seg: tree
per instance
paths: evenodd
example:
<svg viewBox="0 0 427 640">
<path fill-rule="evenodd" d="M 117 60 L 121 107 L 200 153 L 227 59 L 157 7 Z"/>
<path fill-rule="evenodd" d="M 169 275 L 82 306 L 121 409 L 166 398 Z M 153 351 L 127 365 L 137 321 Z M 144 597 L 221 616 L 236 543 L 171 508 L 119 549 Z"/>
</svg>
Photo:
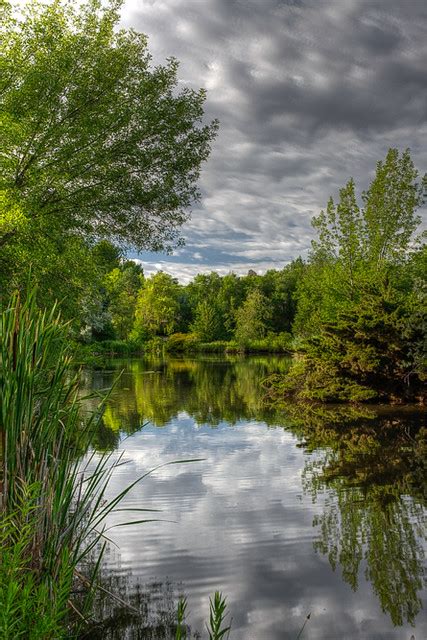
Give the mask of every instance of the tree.
<svg viewBox="0 0 427 640">
<path fill-rule="evenodd" d="M 221 338 L 227 339 L 231 339 L 234 334 L 236 323 L 236 311 L 243 303 L 245 299 L 247 291 L 247 286 L 244 278 L 238 277 L 235 273 L 230 273 L 221 278 L 221 284 L 217 296 L 217 303 L 222 321 Z"/>
<path fill-rule="evenodd" d="M 0 96 L 2 153 L 0 157 L 0 188 L 2 207 L 0 238 L 8 268 L 4 281 L 20 273 L 21 257 L 28 258 L 28 247 L 44 250 L 45 242 L 54 250 L 59 241 L 77 237 L 87 243 L 103 238 L 141 249 L 168 250 L 179 241 L 179 229 L 188 216 L 188 208 L 199 196 L 197 181 L 201 164 L 208 156 L 218 123 L 203 124 L 204 90 L 177 89 L 177 61 L 171 58 L 165 65 L 152 67 L 145 35 L 117 28 L 122 0 L 110 0 L 106 6 L 99 0 L 90 0 L 78 7 L 61 0 L 47 4 L 30 2 L 22 10 L 23 17 L 14 17 L 9 3 L 3 3 L 0 54 Z"/>
<path fill-rule="evenodd" d="M 334 289 L 346 300 L 354 300 L 362 290 L 367 280 L 379 282 L 388 278 L 391 267 L 402 262 L 407 254 L 417 228 L 421 220 L 416 211 L 422 203 L 424 186 L 427 182 L 427 173 L 421 181 L 417 181 L 418 175 L 408 149 L 400 155 L 397 149 L 390 149 L 384 161 L 377 164 L 375 177 L 368 190 L 362 194 L 363 207 L 359 208 L 356 197 L 354 180 L 350 179 L 345 187 L 339 191 L 340 198 L 337 205 L 330 198 L 326 211 L 322 211 L 319 216 L 313 218 L 313 225 L 318 233 L 318 240 L 313 242 L 312 261 L 333 266 L 335 273 Z"/>
<path fill-rule="evenodd" d="M 221 288 L 223 279 L 215 271 L 208 274 L 197 274 L 191 282 L 185 287 L 187 300 L 191 312 L 190 316 L 191 318 L 189 326 L 190 330 L 198 334 L 201 340 L 206 341 L 210 341 L 223 338 L 224 331 L 223 330 L 224 317 L 222 311 L 219 307 L 218 298 Z"/>
<path fill-rule="evenodd" d="M 127 339 L 133 327 L 135 319 L 136 305 L 139 290 L 143 285 L 144 280 L 142 268 L 133 261 L 127 261 L 120 267 L 116 267 L 105 276 L 104 284 L 106 291 L 108 304 L 108 308 L 111 318 L 111 322 L 118 339 Z"/>
<path fill-rule="evenodd" d="M 304 346 L 304 357 L 294 364 L 287 379 L 283 381 L 282 392 L 295 394 L 297 398 L 326 401 L 354 401 L 378 399 L 396 401 L 422 399 L 425 374 L 425 359 L 421 354 L 425 341 L 425 314 L 416 313 L 414 309 L 421 306 L 426 286 L 425 276 L 417 266 L 422 259 L 410 260 L 415 251 L 414 234 L 420 220 L 416 211 L 422 200 L 422 192 L 425 176 L 420 183 L 408 150 L 401 154 L 395 149 L 390 149 L 384 162 L 378 162 L 376 174 L 367 192 L 362 194 L 363 208 L 357 204 L 354 181 L 350 180 L 341 191 L 338 205 L 330 199 L 327 209 L 314 219 L 313 223 L 318 232 L 318 240 L 314 242 L 309 266 L 298 288 L 299 305 L 295 325 L 307 340 Z"/>
<path fill-rule="evenodd" d="M 235 338 L 240 344 L 245 345 L 248 341 L 260 339 L 266 335 L 266 323 L 270 315 L 268 299 L 257 289 L 253 289 L 248 295 L 244 303 L 236 312 L 236 323 Z"/>
<path fill-rule="evenodd" d="M 210 342 L 216 340 L 220 337 L 221 329 L 221 320 L 217 306 L 206 300 L 204 301 L 200 301 L 196 307 L 194 320 L 191 326 L 191 330 L 195 333 L 202 342 Z"/>
<path fill-rule="evenodd" d="M 63 319 L 72 320 L 73 333 L 77 334 L 82 326 L 88 323 L 98 305 L 99 288 L 102 284 L 103 273 L 99 269 L 90 247 L 78 236 L 58 235 L 54 237 L 47 236 L 32 245 L 32 235 L 28 229 L 21 232 L 19 242 L 13 242 L 0 250 L 0 291 L 5 303 L 9 294 L 16 288 L 26 293 L 28 285 L 30 290 L 33 283 L 37 283 L 37 302 L 44 308 L 50 308 L 55 301 L 59 302 Z"/>
<path fill-rule="evenodd" d="M 355 281 L 363 255 L 364 234 L 362 213 L 357 204 L 355 192 L 355 183 L 351 178 L 345 187 L 340 190 L 339 194 L 340 198 L 337 206 L 331 197 L 325 211 L 322 211 L 318 217 L 314 217 L 312 222 L 313 226 L 318 232 L 319 240 L 313 242 L 314 254 L 320 263 L 323 260 L 333 262 L 339 272 L 339 280 L 345 286 L 348 297 L 353 299 L 355 286 Z"/>
<path fill-rule="evenodd" d="M 136 305 L 135 322 L 133 336 L 138 339 L 158 335 L 168 335 L 172 334 L 179 323 L 179 304 L 180 286 L 177 281 L 168 274 L 160 271 L 144 281 L 144 285 L 139 292 Z"/>
<path fill-rule="evenodd" d="M 95 262 L 104 275 L 116 268 L 119 268 L 121 264 L 122 254 L 119 248 L 107 240 L 100 240 L 92 249 L 92 255 Z"/>
<path fill-rule="evenodd" d="M 378 162 L 375 176 L 368 190 L 362 194 L 362 208 L 357 203 L 354 180 L 350 179 L 346 186 L 340 190 L 337 205 L 331 198 L 326 209 L 313 219 L 313 225 L 318 234 L 318 239 L 313 242 L 309 267 L 300 283 L 298 294 L 299 301 L 296 323 L 297 329 L 305 333 L 316 333 L 322 320 L 328 322 L 335 320 L 338 312 L 346 309 L 349 305 L 363 301 L 365 291 L 375 286 L 378 291 L 387 289 L 395 279 L 395 272 L 413 249 L 414 234 L 420 221 L 417 211 L 422 202 L 423 187 L 426 183 L 426 176 L 420 181 L 408 150 L 399 155 L 398 149 L 389 149 L 384 162 Z"/>
<path fill-rule="evenodd" d="M 424 192 L 427 185 L 427 174 L 418 182 L 418 174 L 407 148 L 400 156 L 397 149 L 392 148 L 388 152 L 384 162 L 378 161 L 376 169 L 376 175 L 367 192 L 362 194 L 364 205 L 363 213 L 364 229 L 364 248 L 370 264 L 378 271 L 383 264 L 401 262 L 404 258 L 412 240 L 415 232 L 421 220 L 420 216 L 416 215 L 416 210 L 422 205 Z"/>
<path fill-rule="evenodd" d="M 281 270 L 269 270 L 263 276 L 259 277 L 259 286 L 261 291 L 268 299 L 271 312 L 268 322 L 268 329 L 276 333 L 283 332 L 290 332 L 295 316 L 297 303 L 296 298 L 296 291 L 299 281 L 305 272 L 305 265 L 300 257 L 287 265 Z"/>
</svg>

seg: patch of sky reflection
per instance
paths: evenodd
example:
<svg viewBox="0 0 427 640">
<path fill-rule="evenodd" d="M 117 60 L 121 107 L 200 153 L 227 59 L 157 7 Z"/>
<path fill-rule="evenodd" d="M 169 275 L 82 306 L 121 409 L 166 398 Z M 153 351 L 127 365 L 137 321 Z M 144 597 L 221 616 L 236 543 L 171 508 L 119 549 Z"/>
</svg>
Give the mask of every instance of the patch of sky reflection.
<svg viewBox="0 0 427 640">
<path fill-rule="evenodd" d="M 168 604 L 157 607 L 149 636 L 140 635 L 143 623 L 129 616 L 128 624 L 105 632 L 109 638 L 169 637 L 178 593 L 188 596 L 188 622 L 193 630 L 203 630 L 208 613 L 208 598 L 218 588 L 226 595 L 232 618 L 232 640 L 296 638 L 310 612 L 302 638 L 394 638 L 427 637 L 427 623 L 418 607 L 423 585 L 418 581 L 423 552 L 419 529 L 421 513 L 419 496 L 409 497 L 410 509 L 399 494 L 385 518 L 395 518 L 388 525 L 399 532 L 401 549 L 398 566 L 385 556 L 381 561 L 390 567 L 386 576 L 367 573 L 367 557 L 362 557 L 350 577 L 354 562 L 346 558 L 354 541 L 341 539 L 348 516 L 348 504 L 341 499 L 336 485 L 319 485 L 315 465 L 328 465 L 326 448 L 311 453 L 302 445 L 301 433 L 293 429 L 289 419 L 264 409 L 255 382 L 278 364 L 272 359 L 216 361 L 212 359 L 169 360 L 160 364 L 130 362 L 111 399 L 108 428 L 133 435 L 115 441 L 128 463 L 116 471 L 110 489 L 111 496 L 157 465 L 179 459 L 204 458 L 199 462 L 163 467 L 135 487 L 126 499 L 125 508 L 159 508 L 162 521 L 114 529 L 108 533 L 120 549 L 108 554 L 103 572 L 107 580 L 122 579 L 124 593 L 134 604 L 144 598 L 151 613 L 165 589 Z M 366 489 L 367 532 L 358 531 L 355 537 L 384 535 L 374 527 L 383 525 L 381 506 L 372 506 L 370 487 Z M 329 517 L 335 521 L 329 529 L 334 547 L 323 553 L 314 546 L 321 536 L 321 526 L 312 526 L 317 518 L 327 529 Z M 356 513 L 361 499 L 358 487 L 343 486 L 344 495 L 356 497 L 352 506 Z M 408 576 L 413 589 L 399 596 L 399 580 Z M 378 584 L 390 591 L 390 598 L 385 600 L 378 594 Z M 123 521 L 123 513 L 110 516 L 109 526 Z M 95 372 L 94 387 L 99 376 L 105 386 L 106 373 Z M 338 556 L 333 570 L 328 552 Z M 393 548 L 384 543 L 380 551 L 385 554 Z M 131 432 L 148 419 L 148 423 L 141 431 Z M 145 375 L 146 370 L 157 370 L 157 374 Z"/>
</svg>

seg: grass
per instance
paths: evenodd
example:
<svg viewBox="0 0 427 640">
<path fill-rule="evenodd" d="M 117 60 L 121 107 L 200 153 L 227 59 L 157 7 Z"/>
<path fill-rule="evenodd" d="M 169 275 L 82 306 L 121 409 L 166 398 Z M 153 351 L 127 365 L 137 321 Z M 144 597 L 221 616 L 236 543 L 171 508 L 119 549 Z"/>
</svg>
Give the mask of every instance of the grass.
<svg viewBox="0 0 427 640">
<path fill-rule="evenodd" d="M 1 558 L 0 585 L 0 637 L 5 640 L 11 640 L 22 638 L 33 640 L 44 638 L 63 638 L 65 618 L 67 614 L 67 602 L 73 581 L 71 566 L 64 555 L 60 558 L 61 568 L 56 573 L 56 581 L 47 575 L 40 580 L 39 572 L 35 569 L 32 554 L 35 527 L 37 529 L 38 512 L 33 495 L 34 491 L 30 489 L 30 495 L 22 495 L 22 504 L 17 507 L 16 511 L 2 518 L 0 530 L 0 552 Z"/>
<path fill-rule="evenodd" d="M 224 637 L 228 638 L 231 628 L 231 623 L 226 626 L 225 619 L 227 615 L 227 608 L 226 599 L 221 592 L 216 591 L 213 598 L 210 598 L 210 611 L 209 620 L 206 626 L 208 634 L 209 640 L 223 640 Z M 187 628 L 185 624 L 185 617 L 187 609 L 187 598 L 180 598 L 177 609 L 177 624 L 175 636 L 175 640 L 184 640 L 187 636 Z"/>
<path fill-rule="evenodd" d="M 105 341 L 99 341 L 85 344 L 78 342 L 73 342 L 73 363 L 77 365 L 82 365 L 94 367 L 102 367 L 112 357 L 118 356 L 127 357 L 134 355 L 140 355 L 144 352 L 141 345 L 131 341 L 115 340 L 107 340 Z"/>
<path fill-rule="evenodd" d="M 187 599 L 184 597 L 179 599 L 177 609 L 177 625 L 175 637 L 175 640 L 184 640 L 187 635 L 187 629 L 185 623 L 185 618 L 187 606 Z"/>
<path fill-rule="evenodd" d="M 2 566 L 0 589 L 1 638 L 63 638 L 67 628 L 85 619 L 95 576 L 89 576 L 88 598 L 83 607 L 78 610 L 72 596 L 78 577 L 77 569 L 93 548 L 104 541 L 104 517 L 113 510 L 126 492 L 109 502 L 105 501 L 105 492 L 114 469 L 121 462 L 104 455 L 96 460 L 91 474 L 79 461 L 87 447 L 90 433 L 100 416 L 102 400 L 98 412 L 84 418 L 78 372 L 70 373 L 71 357 L 67 340 L 67 327 L 63 324 L 55 307 L 49 312 L 41 312 L 36 308 L 33 295 L 23 304 L 16 294 L 0 319 L 2 368 L 0 382 L 3 403 L 1 408 L 2 460 L 2 485 L 1 538 L 2 557 L 6 559 L 6 569 Z M 37 620 L 37 624 L 30 624 L 29 620 Z M 43 631 L 37 627 L 43 623 Z"/>
<path fill-rule="evenodd" d="M 232 625 L 225 626 L 226 608 L 227 610 L 226 600 L 218 590 L 214 595 L 214 599 L 210 598 L 210 610 L 209 625 L 207 625 L 207 629 L 209 636 L 209 640 L 221 640 L 227 635 L 228 636 Z"/>
<path fill-rule="evenodd" d="M 196 334 L 190 333 L 186 334 L 182 333 L 177 333 L 163 339 L 160 344 L 160 349 L 167 352 L 200 353 L 223 353 L 227 354 L 236 353 L 238 354 L 255 353 L 290 354 L 293 350 L 293 336 L 287 332 L 278 334 L 270 334 L 257 340 L 248 340 L 241 344 L 234 340 L 218 340 L 210 342 L 201 342 L 198 338 Z"/>
</svg>

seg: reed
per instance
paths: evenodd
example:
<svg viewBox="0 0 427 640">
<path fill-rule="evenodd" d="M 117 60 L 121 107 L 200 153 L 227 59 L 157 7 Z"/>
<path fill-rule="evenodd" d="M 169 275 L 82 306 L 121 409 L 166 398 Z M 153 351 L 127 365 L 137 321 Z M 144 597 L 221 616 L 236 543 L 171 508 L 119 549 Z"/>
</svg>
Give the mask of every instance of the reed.
<svg viewBox="0 0 427 640">
<path fill-rule="evenodd" d="M 2 397 L 0 418 L 1 440 L 1 495 L 0 548 L 2 555 L 0 586 L 0 636 L 5 639 L 30 638 L 56 639 L 74 636 L 79 625 L 90 621 L 90 606 L 97 586 L 96 578 L 106 540 L 105 517 L 118 509 L 121 501 L 137 482 L 154 470 L 149 471 L 112 499 L 105 497 L 113 471 L 124 462 L 114 454 L 99 455 L 93 452 L 81 458 L 87 450 L 91 434 L 101 416 L 105 399 L 100 397 L 98 410 L 88 415 L 79 386 L 79 371 L 73 371 L 67 330 L 56 307 L 44 313 L 36 307 L 34 294 L 22 303 L 17 293 L 0 317 L 1 357 L 0 389 Z M 83 575 L 81 568 L 86 565 L 94 567 L 89 575 Z M 145 522 L 145 518 L 119 524 L 124 525 Z M 43 631 L 31 621 L 44 621 Z M 74 592 L 79 592 L 78 606 Z M 98 559 L 93 563 L 93 553 Z M 81 597 L 82 587 L 86 596 Z"/>
<path fill-rule="evenodd" d="M 231 623 L 227 626 L 225 626 L 225 619 L 227 615 L 226 611 L 227 609 L 226 598 L 222 596 L 222 592 L 216 591 L 213 598 L 210 598 L 210 610 L 209 625 L 206 625 L 209 636 L 209 640 L 222 640 L 227 635 L 228 639 L 231 627 Z"/>
<path fill-rule="evenodd" d="M 69 595 L 72 591 L 74 559 L 81 553 L 83 528 L 79 524 L 78 475 L 77 452 L 83 433 L 77 375 L 70 377 L 65 328 L 61 323 L 55 306 L 49 313 L 38 312 L 32 295 L 24 304 L 16 294 L 0 318 L 1 352 L 1 459 L 2 501 L 0 542 L 2 554 L 2 566 L 0 586 L 1 638 L 62 637 L 63 624 L 68 612 Z M 42 619 L 44 623 L 43 631 L 39 628 Z"/>
<path fill-rule="evenodd" d="M 177 626 L 175 636 L 175 640 L 184 640 L 187 636 L 187 629 L 185 623 L 185 618 L 187 606 L 187 598 L 183 597 L 179 599 L 177 609 Z"/>
</svg>

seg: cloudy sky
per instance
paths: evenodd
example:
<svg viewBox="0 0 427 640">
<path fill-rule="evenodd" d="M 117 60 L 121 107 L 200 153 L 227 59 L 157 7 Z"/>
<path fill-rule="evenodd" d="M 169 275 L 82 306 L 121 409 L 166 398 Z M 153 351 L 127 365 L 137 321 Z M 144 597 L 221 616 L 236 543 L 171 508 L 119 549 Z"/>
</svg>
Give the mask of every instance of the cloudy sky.
<svg viewBox="0 0 427 640">
<path fill-rule="evenodd" d="M 180 83 L 208 89 L 206 117 L 220 119 L 220 132 L 201 176 L 202 201 L 193 208 L 192 219 L 182 231 L 187 244 L 172 256 L 148 253 L 139 254 L 147 274 L 161 268 L 185 282 L 198 272 L 211 271 L 245 273 L 250 267 L 260 273 L 269 268 L 280 268 L 294 257 L 306 255 L 312 235 L 310 220 L 351 175 L 363 189 L 367 186 L 377 161 L 384 156 L 389 146 L 410 147 L 420 171 L 427 170 L 427 3 L 423 0 L 127 0 L 122 11 L 123 25 L 145 32 L 156 64 L 173 55 L 180 60 Z"/>
</svg>

